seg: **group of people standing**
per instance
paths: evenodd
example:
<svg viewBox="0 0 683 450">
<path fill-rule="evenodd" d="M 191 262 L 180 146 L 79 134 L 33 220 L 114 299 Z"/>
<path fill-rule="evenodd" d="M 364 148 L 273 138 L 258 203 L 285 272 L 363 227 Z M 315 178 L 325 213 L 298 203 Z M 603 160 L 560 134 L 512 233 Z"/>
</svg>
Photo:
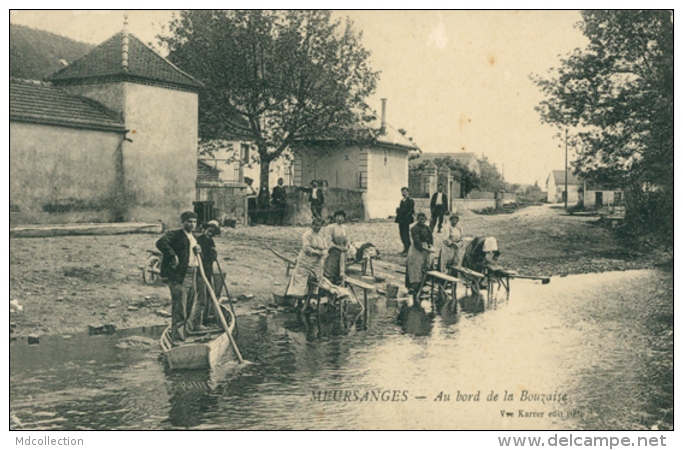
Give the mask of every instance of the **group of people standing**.
<svg viewBox="0 0 683 450">
<path fill-rule="evenodd" d="M 271 194 L 269 195 L 267 190 L 263 190 L 258 195 L 253 185 L 253 178 L 245 177 L 244 181 L 247 186 L 245 192 L 247 200 L 248 224 L 253 225 L 260 222 L 264 223 L 270 222 L 274 225 L 283 226 L 284 222 L 287 204 L 287 198 L 284 186 L 284 178 L 279 178 L 276 185 L 273 189 Z"/>
<path fill-rule="evenodd" d="M 462 230 L 458 225 L 460 217 L 456 214 L 449 215 L 446 237 L 443 241 L 439 252 L 434 246 L 434 229 L 438 224 L 438 233 L 442 233 L 443 217 L 448 211 L 448 201 L 447 196 L 443 191 L 443 185 L 439 185 L 438 190 L 432 197 L 430 203 L 431 216 L 430 225 L 426 225 L 427 217 L 422 211 L 417 214 L 417 223 L 410 227 L 414 220 L 415 212 L 415 201 L 409 197 L 409 191 L 407 187 L 402 188 L 402 198 L 398 208 L 395 221 L 399 226 L 399 233 L 404 247 L 401 256 L 407 256 L 406 265 L 406 286 L 410 289 L 417 289 L 424 276 L 424 272 L 431 268 L 435 258 L 439 258 L 436 265 L 439 271 L 447 273 L 451 265 L 460 265 L 464 254 L 463 235 Z"/>
<path fill-rule="evenodd" d="M 210 312 L 207 303 L 207 287 L 200 276 L 200 264 L 210 284 L 217 253 L 213 237 L 221 234 L 218 221 L 212 220 L 205 224 L 200 234 L 194 235 L 197 224 L 197 214 L 188 210 L 181 215 L 182 228 L 171 231 L 159 239 L 156 245 L 163 255 L 160 276 L 168 279 L 172 302 L 172 340 L 184 342 L 189 332 L 203 329 Z M 307 299 L 311 285 L 310 280 L 326 283 L 333 288 L 342 284 L 345 277 L 346 258 L 350 244 L 345 212 L 341 210 L 334 212 L 334 221 L 323 229 L 322 209 L 324 202 L 323 190 L 314 182 L 308 190 L 313 218 L 310 228 L 302 235 L 302 247 L 284 295 L 296 299 Z M 441 185 L 431 201 L 432 218 L 428 227 L 426 213 L 417 213 L 417 223 L 411 227 L 415 216 L 415 201 L 409 197 L 408 187 L 401 188 L 402 198 L 395 218 L 404 248 L 401 255 L 406 256 L 406 287 L 415 290 L 422 280 L 425 272 L 431 268 L 437 253 L 434 242 L 434 227 L 438 225 L 438 234 L 442 231 L 443 217 L 448 210 L 448 202 Z M 436 263 L 438 270 L 447 273 L 452 265 L 459 265 L 469 257 L 473 263 L 493 252 L 497 254 L 495 238 L 475 238 L 472 245 L 465 249 L 462 230 L 459 226 L 459 215 L 450 213 L 445 238 L 442 242 Z M 281 177 L 273 191 L 273 206 L 287 206 Z"/>
<path fill-rule="evenodd" d="M 283 177 L 278 179 L 277 184 L 269 195 L 267 190 L 262 190 L 259 195 L 253 187 L 253 179 L 245 177 L 246 188 L 245 193 L 247 199 L 248 221 L 249 226 L 260 222 L 264 223 L 268 222 L 280 226 L 284 225 L 287 206 L 287 195 L 285 190 Z M 313 217 L 322 218 L 322 214 L 325 201 L 323 190 L 317 181 L 312 181 L 309 187 L 298 188 L 307 193 L 311 211 Z"/>
</svg>

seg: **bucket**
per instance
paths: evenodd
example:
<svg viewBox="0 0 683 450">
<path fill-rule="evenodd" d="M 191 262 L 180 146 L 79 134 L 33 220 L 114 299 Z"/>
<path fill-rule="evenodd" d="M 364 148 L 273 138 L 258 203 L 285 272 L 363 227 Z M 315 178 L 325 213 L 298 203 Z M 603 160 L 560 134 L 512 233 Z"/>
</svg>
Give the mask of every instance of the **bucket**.
<svg viewBox="0 0 683 450">
<path fill-rule="evenodd" d="M 397 298 L 398 290 L 398 286 L 391 283 L 387 283 L 386 290 L 386 295 L 387 299 L 395 299 Z"/>
</svg>

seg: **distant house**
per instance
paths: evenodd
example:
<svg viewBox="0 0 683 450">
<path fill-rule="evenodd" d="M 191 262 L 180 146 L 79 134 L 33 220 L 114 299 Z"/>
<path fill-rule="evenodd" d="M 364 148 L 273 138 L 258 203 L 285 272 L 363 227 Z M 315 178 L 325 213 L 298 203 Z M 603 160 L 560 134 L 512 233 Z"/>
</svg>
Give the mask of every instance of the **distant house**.
<svg viewBox="0 0 683 450">
<path fill-rule="evenodd" d="M 553 170 L 548 177 L 546 181 L 546 186 L 548 194 L 548 203 L 560 203 L 564 202 L 565 188 L 565 171 L 561 170 Z M 575 204 L 578 203 L 580 198 L 579 191 L 583 189 L 584 182 L 581 180 L 570 171 L 568 171 L 567 186 L 568 193 L 567 202 L 571 204 Z"/>
<path fill-rule="evenodd" d="M 11 223 L 44 223 L 98 221 L 177 221 L 178 211 L 192 208 L 197 171 L 198 92 L 202 85 L 155 52 L 130 33 L 121 31 L 95 48 L 46 32 L 10 25 L 11 49 L 10 72 L 18 77 L 10 81 L 10 187 Z M 46 77 L 44 68 L 38 63 L 43 58 L 50 69 L 58 68 Z"/>
<path fill-rule="evenodd" d="M 380 131 L 379 137 L 371 141 L 359 140 L 350 137 L 347 141 L 323 140 L 300 142 L 295 147 L 295 156 L 292 167 L 294 185 L 307 185 L 314 180 L 325 181 L 329 187 L 362 190 L 366 217 L 370 219 L 385 218 L 394 215 L 401 198 L 401 188 L 408 185 L 408 162 L 410 152 L 420 150 L 416 145 L 386 122 L 383 117 L 372 122 L 367 127 Z"/>
<path fill-rule="evenodd" d="M 612 187 L 598 185 L 590 183 L 586 183 L 584 197 L 584 206 L 593 206 L 597 207 L 618 205 L 623 201 L 623 191 Z"/>
</svg>

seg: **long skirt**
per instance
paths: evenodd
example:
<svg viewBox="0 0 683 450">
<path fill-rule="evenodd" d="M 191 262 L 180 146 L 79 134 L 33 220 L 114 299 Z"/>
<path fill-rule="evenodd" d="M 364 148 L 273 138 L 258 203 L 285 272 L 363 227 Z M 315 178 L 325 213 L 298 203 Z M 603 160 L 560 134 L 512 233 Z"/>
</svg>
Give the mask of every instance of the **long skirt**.
<svg viewBox="0 0 683 450">
<path fill-rule="evenodd" d="M 300 298 L 304 298 L 309 292 L 309 278 L 319 278 L 322 274 L 324 261 L 322 257 L 308 255 L 302 251 L 298 257 L 296 265 L 292 274 L 285 292 L 285 296 Z"/>
<path fill-rule="evenodd" d="M 341 261 L 342 251 L 335 247 L 329 249 L 327 258 L 325 260 L 323 273 L 325 278 L 329 280 L 334 284 L 338 284 L 341 279 Z"/>
<path fill-rule="evenodd" d="M 459 247 L 455 246 L 449 246 L 444 243 L 441 248 L 439 256 L 438 265 L 439 271 L 443 273 L 449 273 L 449 266 L 453 265 L 458 266 L 462 265 L 462 261 L 464 254 L 465 246 L 464 244 Z"/>
<path fill-rule="evenodd" d="M 431 264 L 431 253 L 423 250 L 419 250 L 413 245 L 410 246 L 406 262 L 406 287 L 411 288 L 416 287 L 413 285 L 421 283 L 425 272 L 428 270 Z"/>
</svg>

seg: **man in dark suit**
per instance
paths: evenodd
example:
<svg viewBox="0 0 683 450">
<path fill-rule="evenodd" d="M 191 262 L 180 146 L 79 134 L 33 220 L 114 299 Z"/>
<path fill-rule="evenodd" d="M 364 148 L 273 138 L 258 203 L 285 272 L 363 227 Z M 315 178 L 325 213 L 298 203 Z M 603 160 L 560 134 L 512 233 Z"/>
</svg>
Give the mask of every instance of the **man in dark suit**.
<svg viewBox="0 0 683 450">
<path fill-rule="evenodd" d="M 433 233 L 436 224 L 438 219 L 438 233 L 441 233 L 443 222 L 443 218 L 444 214 L 448 211 L 448 200 L 447 196 L 443 191 L 443 185 L 439 183 L 438 187 L 438 191 L 432 196 L 430 204 L 431 218 L 430 223 L 430 227 Z"/>
<path fill-rule="evenodd" d="M 410 225 L 414 219 L 414 200 L 409 197 L 409 191 L 407 187 L 402 187 L 401 192 L 403 197 L 396 211 L 397 215 L 396 216 L 395 222 L 399 224 L 399 230 L 402 243 L 403 243 L 404 249 L 400 255 L 405 256 L 408 252 L 411 244 L 410 235 Z"/>
<path fill-rule="evenodd" d="M 271 198 L 273 221 L 274 225 L 284 225 L 284 220 L 285 212 L 287 204 L 285 188 L 283 187 L 284 182 L 283 178 L 279 178 L 276 186 L 273 188 Z"/>
<path fill-rule="evenodd" d="M 183 341 L 187 338 L 188 324 L 188 303 L 192 301 L 197 292 L 198 260 L 196 253 L 201 253 L 201 249 L 192 233 L 197 224 L 197 214 L 188 210 L 181 215 L 182 228 L 170 231 L 156 242 L 156 246 L 163 254 L 160 276 L 168 278 L 172 303 L 172 330 L 171 337 L 173 341 Z"/>
</svg>

